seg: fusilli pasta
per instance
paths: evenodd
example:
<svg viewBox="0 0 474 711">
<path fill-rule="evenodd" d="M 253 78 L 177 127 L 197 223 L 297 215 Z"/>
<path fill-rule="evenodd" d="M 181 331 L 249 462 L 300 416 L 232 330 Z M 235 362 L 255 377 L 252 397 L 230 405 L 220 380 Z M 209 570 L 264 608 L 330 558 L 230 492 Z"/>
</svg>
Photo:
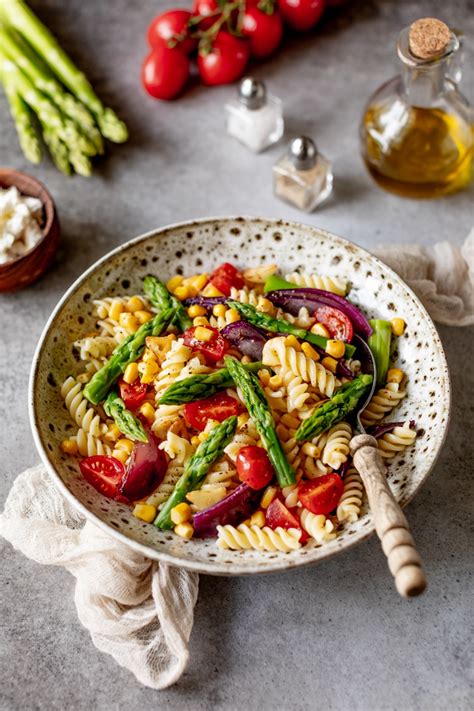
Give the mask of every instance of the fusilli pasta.
<svg viewBox="0 0 474 711">
<path fill-rule="evenodd" d="M 289 529 L 277 528 L 274 530 L 267 526 L 261 528 L 256 525 L 249 526 L 245 524 L 241 524 L 236 527 L 228 525 L 222 526 L 217 526 L 218 537 L 217 544 L 221 549 L 242 550 L 252 549 L 262 551 L 273 551 L 288 552 L 302 547 L 299 541 L 302 532 L 298 529 Z"/>
</svg>

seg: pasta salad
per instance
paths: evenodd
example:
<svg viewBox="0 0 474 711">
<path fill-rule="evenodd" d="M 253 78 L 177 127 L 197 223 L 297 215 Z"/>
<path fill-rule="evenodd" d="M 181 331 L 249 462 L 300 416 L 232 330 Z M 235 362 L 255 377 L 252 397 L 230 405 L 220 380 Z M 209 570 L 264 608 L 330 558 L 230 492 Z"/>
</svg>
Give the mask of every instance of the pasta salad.
<svg viewBox="0 0 474 711">
<path fill-rule="evenodd" d="M 219 549 L 291 552 L 305 545 L 319 546 L 334 539 L 343 523 L 357 521 L 365 498 L 362 480 L 352 464 L 349 445 L 354 432 L 351 419 L 367 396 L 373 381 L 365 351 L 370 347 L 376 363 L 377 386 L 361 417 L 362 425 L 377 439 L 380 453 L 387 461 L 413 443 L 417 435 L 413 422 L 384 421 L 406 395 L 406 376 L 389 362 L 393 337 L 402 335 L 405 325 L 401 318 L 368 321 L 362 312 L 348 300 L 349 285 L 344 279 L 296 272 L 280 277 L 276 264 L 240 270 L 226 262 L 210 274 L 176 275 L 165 284 L 154 275 L 144 278 L 142 294 L 107 297 L 93 301 L 97 316 L 96 329 L 73 344 L 83 370 L 77 377 L 69 376 L 60 388 L 66 407 L 77 426 L 77 432 L 61 443 L 65 454 L 80 457 L 79 467 L 85 480 L 105 496 L 130 504 L 137 518 L 182 537 L 215 537 Z"/>
</svg>

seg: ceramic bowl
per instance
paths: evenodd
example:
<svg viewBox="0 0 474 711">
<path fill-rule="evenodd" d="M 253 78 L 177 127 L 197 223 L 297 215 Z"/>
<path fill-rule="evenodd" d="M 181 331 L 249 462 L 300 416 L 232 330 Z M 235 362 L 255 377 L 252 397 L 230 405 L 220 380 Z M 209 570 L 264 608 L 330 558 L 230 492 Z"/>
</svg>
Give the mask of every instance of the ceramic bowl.
<svg viewBox="0 0 474 711">
<path fill-rule="evenodd" d="M 46 270 L 50 264 L 56 252 L 59 241 L 60 231 L 58 218 L 53 199 L 42 183 L 29 175 L 12 169 L 4 168 L 0 170 L 0 188 L 6 189 L 14 186 L 24 195 L 37 198 L 42 202 L 43 206 L 42 238 L 34 247 L 20 257 L 0 265 L 0 291 L 12 291 L 23 288 L 37 280 Z"/>
<path fill-rule="evenodd" d="M 321 547 L 306 546 L 289 554 L 220 550 L 213 539 L 187 541 L 134 518 L 130 508 L 100 495 L 81 477 L 77 460 L 62 453 L 60 443 L 76 430 L 61 399 L 60 386 L 66 377 L 82 370 L 72 350 L 72 342 L 92 330 L 95 321 L 92 300 L 106 296 L 139 293 L 143 277 L 151 271 L 165 281 L 177 272 L 189 274 L 212 269 L 224 261 L 231 261 L 242 267 L 277 262 L 283 275 L 296 269 L 346 278 L 352 282 L 351 299 L 370 317 L 389 319 L 398 314 L 408 322 L 406 332 L 398 341 L 397 364 L 409 375 L 408 394 L 396 412 L 396 420 L 415 419 L 419 434 L 415 446 L 393 460 L 389 468 L 390 484 L 397 499 L 404 505 L 411 500 L 427 477 L 443 444 L 449 419 L 450 389 L 446 360 L 436 328 L 418 298 L 397 275 L 380 261 L 356 245 L 320 229 L 278 220 L 251 218 L 212 218 L 170 226 L 136 238 L 111 252 L 86 271 L 65 294 L 47 323 L 34 359 L 30 384 L 30 416 L 36 443 L 43 460 L 63 494 L 89 519 L 144 555 L 208 574 L 254 574 L 288 569 L 324 560 L 367 538 L 374 530 L 371 513 L 365 508 L 359 521 L 344 526 L 337 539 Z"/>
</svg>

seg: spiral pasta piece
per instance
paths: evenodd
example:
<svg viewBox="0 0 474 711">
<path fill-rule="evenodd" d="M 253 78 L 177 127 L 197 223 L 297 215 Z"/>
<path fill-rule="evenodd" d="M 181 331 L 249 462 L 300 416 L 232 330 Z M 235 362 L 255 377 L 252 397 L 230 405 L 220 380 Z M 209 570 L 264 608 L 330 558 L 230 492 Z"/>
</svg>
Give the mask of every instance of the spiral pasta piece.
<svg viewBox="0 0 474 711">
<path fill-rule="evenodd" d="M 282 494 L 284 498 L 284 503 L 287 508 L 292 508 L 298 506 L 299 504 L 297 485 L 298 484 L 295 484 L 282 488 Z"/>
<path fill-rule="evenodd" d="M 335 294 L 343 296 L 346 294 L 348 285 L 346 281 L 340 278 L 325 276 L 321 276 L 314 274 L 309 274 L 297 272 L 285 275 L 285 279 L 301 287 L 306 287 L 320 289 L 331 292 Z"/>
<path fill-rule="evenodd" d="M 385 387 L 378 390 L 373 396 L 368 405 L 362 413 L 360 418 L 363 425 L 366 427 L 376 423 L 383 419 L 384 416 L 395 408 L 406 395 L 406 391 L 403 386 L 404 383 L 388 382 Z"/>
<path fill-rule="evenodd" d="M 309 383 L 322 394 L 330 398 L 333 394 L 336 386 L 336 380 L 335 375 L 328 370 L 320 363 L 307 356 L 304 352 L 298 351 L 293 347 L 287 345 L 285 337 L 276 337 L 267 341 L 264 346 L 262 356 L 262 361 L 265 365 L 280 368 L 282 374 L 289 371 L 295 375 L 301 377 L 304 382 Z"/>
<path fill-rule="evenodd" d="M 110 446 L 94 435 L 90 432 L 86 432 L 84 429 L 80 428 L 77 433 L 70 439 L 76 442 L 78 451 L 79 454 L 84 457 L 98 455 L 112 455 L 112 450 Z"/>
<path fill-rule="evenodd" d="M 237 474 L 236 469 L 233 463 L 224 458 L 213 465 L 206 476 L 202 485 L 201 489 L 205 491 L 210 491 L 224 487 L 226 491 L 229 491 L 237 486 Z"/>
<path fill-rule="evenodd" d="M 107 431 L 107 426 L 102 422 L 100 417 L 85 398 L 83 394 L 81 383 L 77 381 L 70 375 L 64 382 L 61 388 L 61 394 L 65 401 L 65 405 L 76 423 L 84 432 L 89 433 L 94 437 L 99 437 Z"/>
<path fill-rule="evenodd" d="M 231 292 L 230 299 L 244 304 L 248 304 L 255 307 L 258 310 L 266 313 L 272 315 L 276 314 L 277 309 L 266 297 L 253 288 L 250 289 L 246 287 L 239 289 L 231 286 Z"/>
<path fill-rule="evenodd" d="M 173 459 L 169 464 L 165 475 L 162 481 L 155 491 L 147 498 L 146 503 L 151 504 L 159 508 L 168 498 L 172 492 L 177 482 L 184 472 L 184 465 L 176 463 Z"/>
<path fill-rule="evenodd" d="M 301 531 L 295 528 L 286 530 L 279 527 L 274 530 L 266 526 L 261 528 L 256 525 L 249 526 L 243 523 L 236 527 L 229 525 L 221 526 L 217 526 L 218 537 L 217 542 L 217 546 L 222 549 L 241 550 L 247 550 L 252 549 L 260 551 L 277 552 L 275 551 L 288 552 L 299 549 L 301 546 L 299 540 L 301 536 Z"/>
<path fill-rule="evenodd" d="M 350 450 L 349 445 L 352 435 L 352 427 L 346 422 L 341 422 L 329 429 L 326 442 L 322 451 L 322 462 L 327 465 L 336 470 L 340 468 L 347 460 Z"/>
<path fill-rule="evenodd" d="M 161 369 L 155 379 L 155 389 L 157 401 L 167 387 L 177 380 L 184 366 L 191 358 L 192 354 L 192 350 L 184 344 L 183 339 L 178 339 L 171 343 L 171 347 L 162 364 Z"/>
<path fill-rule="evenodd" d="M 171 431 L 167 431 L 166 438 L 159 446 L 159 448 L 166 452 L 170 460 L 174 460 L 174 463 L 182 465 L 191 457 L 195 449 L 191 443 L 186 439 Z"/>
<path fill-rule="evenodd" d="M 299 466 L 301 462 L 300 450 L 300 446 L 294 437 L 296 429 L 289 429 L 280 421 L 275 428 L 280 441 L 282 448 L 291 467 L 296 470 Z"/>
<path fill-rule="evenodd" d="M 321 545 L 335 539 L 337 535 L 334 530 L 334 526 L 331 520 L 322 515 L 314 514 L 308 510 L 303 508 L 300 513 L 300 521 L 303 528 L 316 542 L 317 544 Z"/>
<path fill-rule="evenodd" d="M 411 429 L 409 425 L 405 423 L 405 425 L 395 427 L 392 432 L 385 433 L 383 436 L 378 439 L 378 448 L 382 457 L 386 459 L 394 458 L 394 456 L 413 444 L 417 434 L 415 429 Z"/>
<path fill-rule="evenodd" d="M 350 467 L 347 472 L 344 478 L 344 489 L 336 511 L 338 521 L 342 522 L 346 521 L 351 523 L 357 521 L 360 515 L 364 493 L 364 486 L 361 478 L 355 467 Z"/>
</svg>

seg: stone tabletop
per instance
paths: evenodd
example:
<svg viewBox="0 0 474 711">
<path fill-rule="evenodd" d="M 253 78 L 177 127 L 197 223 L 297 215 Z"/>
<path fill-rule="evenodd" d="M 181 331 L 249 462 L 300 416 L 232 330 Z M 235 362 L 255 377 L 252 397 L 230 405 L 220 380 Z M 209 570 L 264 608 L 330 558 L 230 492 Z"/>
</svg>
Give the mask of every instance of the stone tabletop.
<svg viewBox="0 0 474 711">
<path fill-rule="evenodd" d="M 227 579 L 202 576 L 187 671 L 176 686 L 160 693 L 147 689 L 96 649 L 75 615 L 73 578 L 62 570 L 41 568 L 1 541 L 0 702 L 1 709 L 145 710 L 150 708 L 202 710 L 313 709 L 380 711 L 467 709 L 473 702 L 470 651 L 472 612 L 469 603 L 472 571 L 468 519 L 472 504 L 472 362 L 473 330 L 459 330 L 440 328 L 453 380 L 453 413 L 448 439 L 433 474 L 407 512 L 431 583 L 425 597 L 408 602 L 397 597 L 377 540 L 373 539 L 317 567 L 267 577 Z M 283 150 L 280 145 L 257 157 L 225 135 L 223 105 L 235 90 L 232 86 L 209 89 L 196 86 L 178 101 L 165 104 L 146 98 L 139 84 L 139 66 L 146 49 L 143 35 L 149 19 L 172 4 L 166 1 L 33 0 L 31 4 L 86 71 L 102 97 L 121 112 L 131 128 L 131 142 L 113 149 L 91 179 L 65 179 L 47 162 L 33 169 L 21 156 L 3 94 L 0 98 L 0 164 L 31 172 L 47 184 L 57 203 L 64 237 L 56 265 L 38 284 L 18 294 L 0 296 L 0 406 L 2 469 L 0 496 L 2 504 L 17 473 L 38 461 L 27 418 L 27 382 L 33 351 L 46 319 L 62 293 L 83 270 L 113 247 L 152 228 L 199 216 L 245 214 L 301 220 L 331 230 L 369 249 L 379 243 L 431 243 L 445 238 L 460 244 L 473 223 L 472 191 L 436 201 L 412 202 L 380 192 L 365 173 L 358 152 L 358 124 L 365 99 L 375 88 L 397 71 L 394 46 L 399 29 L 422 15 L 435 15 L 474 38 L 473 1 L 358 0 L 310 36 L 288 39 L 279 55 L 253 72 L 284 100 L 287 135 L 305 132 L 315 137 L 322 151 L 334 160 L 335 186 L 333 199 L 322 209 L 306 217 L 275 199 L 271 191 L 271 165 Z M 473 99 L 472 83 L 465 81 L 463 90 Z"/>
</svg>

